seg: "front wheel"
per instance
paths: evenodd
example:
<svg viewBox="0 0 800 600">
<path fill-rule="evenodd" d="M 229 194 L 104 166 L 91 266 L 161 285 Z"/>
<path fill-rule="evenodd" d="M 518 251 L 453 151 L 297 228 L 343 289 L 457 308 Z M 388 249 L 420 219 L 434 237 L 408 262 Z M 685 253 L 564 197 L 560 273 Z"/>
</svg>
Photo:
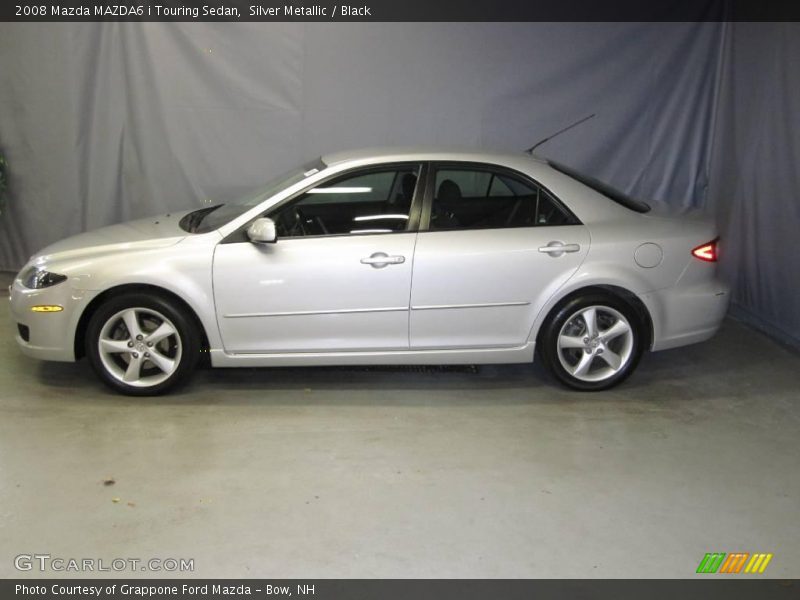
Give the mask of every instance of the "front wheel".
<svg viewBox="0 0 800 600">
<path fill-rule="evenodd" d="M 593 294 L 576 298 L 557 310 L 546 324 L 540 339 L 540 352 L 550 371 L 562 382 L 572 388 L 585 391 L 594 391 L 610 388 L 627 378 L 636 367 L 642 352 L 642 325 L 638 314 L 625 302 L 613 297 L 602 294 Z"/>
<path fill-rule="evenodd" d="M 192 322 L 174 302 L 162 297 L 136 293 L 114 298 L 103 304 L 90 319 L 86 339 L 86 353 L 95 371 L 102 380 L 113 389 L 128 395 L 143 396 L 158 395 L 187 380 L 196 367 L 200 352 L 200 342 L 198 333 Z"/>
</svg>

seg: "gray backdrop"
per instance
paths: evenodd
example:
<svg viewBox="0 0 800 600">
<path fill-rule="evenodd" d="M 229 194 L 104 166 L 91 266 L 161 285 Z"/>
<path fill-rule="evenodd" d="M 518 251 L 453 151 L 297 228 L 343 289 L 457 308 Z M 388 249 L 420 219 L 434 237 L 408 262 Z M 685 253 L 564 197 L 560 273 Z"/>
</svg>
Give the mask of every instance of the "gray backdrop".
<svg viewBox="0 0 800 600">
<path fill-rule="evenodd" d="M 720 96 L 721 101 L 715 135 L 709 205 L 718 216 L 725 242 L 723 263 L 727 277 L 734 286 L 734 313 L 795 347 L 800 347 L 800 229 L 800 36 L 800 23 L 734 23 L 729 26 L 725 52 L 726 61 Z"/>
<path fill-rule="evenodd" d="M 18 269 L 32 252 L 59 238 L 105 224 L 225 198 L 295 164 L 333 150 L 373 145 L 421 144 L 476 145 L 517 151 L 572 121 L 595 111 L 598 117 L 541 148 L 542 153 L 573 165 L 638 195 L 684 205 L 709 206 L 721 216 L 738 301 L 767 324 L 788 319 L 800 341 L 796 288 L 784 269 L 797 266 L 796 252 L 777 253 L 765 264 L 760 242 L 769 237 L 772 251 L 780 247 L 770 216 L 781 215 L 787 235 L 797 228 L 796 168 L 781 148 L 797 148 L 797 135 L 784 126 L 799 79 L 790 67 L 791 49 L 797 57 L 797 27 L 717 24 L 578 24 L 338 23 L 216 24 L 204 23 L 0 24 L 0 143 L 10 162 L 12 194 L 7 213 L 0 218 L 0 268 Z M 781 179 L 770 178 L 776 160 L 782 161 Z M 762 129 L 762 113 L 770 116 Z"/>
</svg>

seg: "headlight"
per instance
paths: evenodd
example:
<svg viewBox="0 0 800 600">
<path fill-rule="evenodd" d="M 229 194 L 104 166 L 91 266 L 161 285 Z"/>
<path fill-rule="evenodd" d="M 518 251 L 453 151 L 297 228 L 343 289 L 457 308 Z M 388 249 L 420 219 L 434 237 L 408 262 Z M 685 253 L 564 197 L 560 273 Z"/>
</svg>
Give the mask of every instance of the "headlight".
<svg viewBox="0 0 800 600">
<path fill-rule="evenodd" d="M 32 267 L 21 273 L 20 278 L 24 286 L 30 289 L 41 289 L 53 286 L 59 284 L 67 279 L 67 275 L 58 274 Z"/>
</svg>

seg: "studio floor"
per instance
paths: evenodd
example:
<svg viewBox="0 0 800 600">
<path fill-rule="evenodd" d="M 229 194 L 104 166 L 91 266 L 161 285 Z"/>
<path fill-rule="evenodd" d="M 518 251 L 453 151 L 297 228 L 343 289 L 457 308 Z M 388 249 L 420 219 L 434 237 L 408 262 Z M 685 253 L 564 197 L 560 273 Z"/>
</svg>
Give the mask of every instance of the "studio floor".
<svg viewBox="0 0 800 600">
<path fill-rule="evenodd" d="M 765 577 L 800 577 L 800 476 L 800 356 L 730 319 L 712 342 L 645 356 L 634 376 L 619 389 L 595 394 L 574 393 L 555 385 L 539 365 L 441 369 L 348 369 L 203 370 L 178 394 L 154 399 L 133 399 L 109 393 L 94 377 L 86 361 L 75 364 L 42 363 L 22 356 L 16 346 L 5 299 L 0 302 L 0 577 L 25 577 L 13 567 L 15 555 L 40 553 L 67 559 L 193 558 L 195 577 L 371 578 L 376 577 L 691 577 L 706 552 L 773 552 Z M 171 576 L 175 573 L 125 573 L 129 576 Z M 30 571 L 31 576 L 66 576 Z"/>
</svg>

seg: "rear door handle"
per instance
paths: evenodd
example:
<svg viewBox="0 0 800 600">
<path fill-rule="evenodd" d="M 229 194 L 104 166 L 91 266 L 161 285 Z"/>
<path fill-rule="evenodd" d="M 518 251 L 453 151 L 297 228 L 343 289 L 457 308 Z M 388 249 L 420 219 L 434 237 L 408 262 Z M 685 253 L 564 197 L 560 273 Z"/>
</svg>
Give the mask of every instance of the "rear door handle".
<svg viewBox="0 0 800 600">
<path fill-rule="evenodd" d="M 575 243 L 565 244 L 559 241 L 551 241 L 545 246 L 537 248 L 539 252 L 548 254 L 552 257 L 557 257 L 562 255 L 565 253 L 572 253 L 580 251 L 580 245 Z"/>
<path fill-rule="evenodd" d="M 382 268 L 392 264 L 401 264 L 405 262 L 405 257 L 401 255 L 388 255 L 382 252 L 377 252 L 369 256 L 360 260 L 361 264 L 371 265 L 374 268 Z"/>
</svg>

